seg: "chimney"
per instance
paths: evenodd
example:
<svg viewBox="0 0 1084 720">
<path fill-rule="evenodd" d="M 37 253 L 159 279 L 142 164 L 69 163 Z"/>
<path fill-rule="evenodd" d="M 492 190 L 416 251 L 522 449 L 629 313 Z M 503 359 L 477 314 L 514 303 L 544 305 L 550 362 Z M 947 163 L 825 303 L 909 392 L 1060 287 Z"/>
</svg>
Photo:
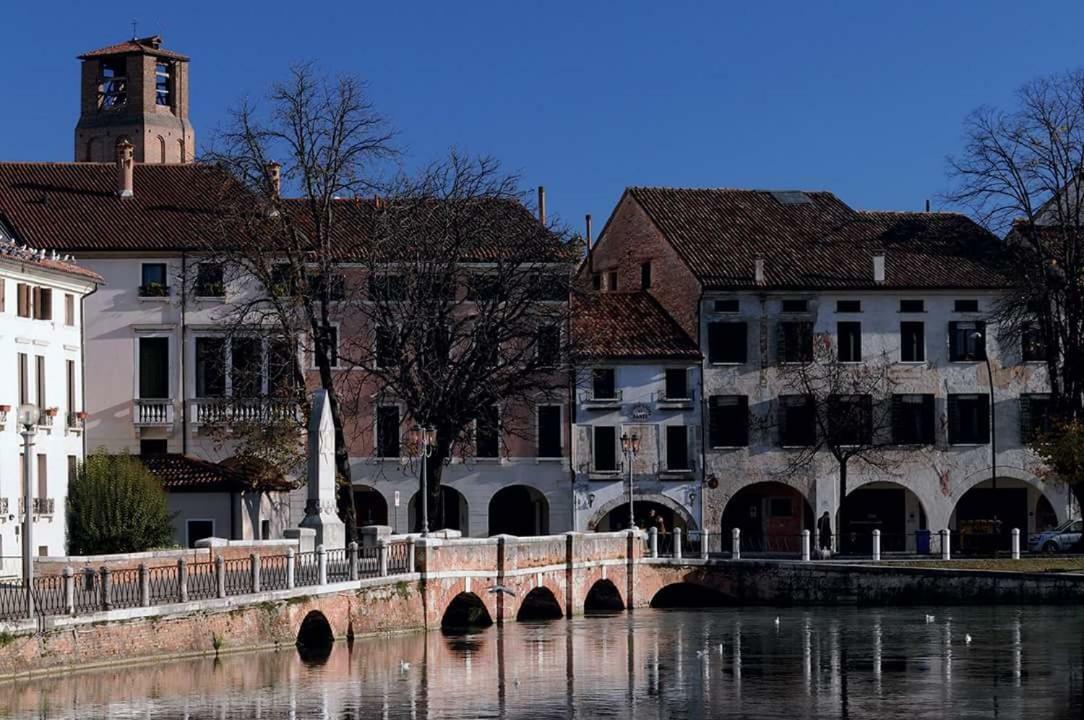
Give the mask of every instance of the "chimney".
<svg viewBox="0 0 1084 720">
<path fill-rule="evenodd" d="M 538 211 L 540 223 L 545 227 L 546 221 L 546 208 L 545 187 L 540 185 L 538 188 Z"/>
<path fill-rule="evenodd" d="M 134 196 L 134 182 L 133 178 L 134 172 L 133 145 L 127 139 L 123 139 L 116 145 L 116 163 L 117 167 L 116 184 L 116 194 L 123 198 L 129 198 Z"/>
<path fill-rule="evenodd" d="M 881 285 L 885 283 L 885 255 L 883 250 L 877 250 L 873 256 L 873 271 L 874 281 L 876 284 Z"/>
<path fill-rule="evenodd" d="M 758 285 L 762 285 L 766 284 L 765 273 L 765 261 L 763 256 L 757 255 L 755 259 L 755 283 Z"/>
<path fill-rule="evenodd" d="M 930 212 L 930 200 L 927 198 L 925 201 L 925 212 L 928 213 Z"/>
<path fill-rule="evenodd" d="M 592 215 L 588 213 L 585 217 L 586 233 L 585 237 L 588 250 L 590 250 L 592 243 Z"/>
<path fill-rule="evenodd" d="M 266 170 L 267 176 L 271 189 L 272 197 L 277 199 L 280 195 L 281 191 L 281 164 L 272 161 L 266 164 Z"/>
</svg>

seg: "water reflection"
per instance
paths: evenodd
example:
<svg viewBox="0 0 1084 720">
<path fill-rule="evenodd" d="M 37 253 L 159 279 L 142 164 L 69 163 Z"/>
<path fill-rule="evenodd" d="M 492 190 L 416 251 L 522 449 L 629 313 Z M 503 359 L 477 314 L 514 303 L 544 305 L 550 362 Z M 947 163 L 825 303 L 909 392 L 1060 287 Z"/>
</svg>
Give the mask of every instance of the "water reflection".
<svg viewBox="0 0 1084 720">
<path fill-rule="evenodd" d="M 870 610 L 853 608 L 780 611 L 775 609 L 656 610 L 535 623 L 516 623 L 462 635 L 408 634 L 338 643 L 323 662 L 305 664 L 294 651 L 248 654 L 79 674 L 6 686 L 0 715 L 31 718 L 411 718 L 590 718 L 601 717 L 702 718 L 730 715 L 763 718 L 901 718 L 1078 717 L 1081 713 L 1081 663 L 1084 656 L 1084 611 L 1073 608 L 962 608 Z"/>
</svg>

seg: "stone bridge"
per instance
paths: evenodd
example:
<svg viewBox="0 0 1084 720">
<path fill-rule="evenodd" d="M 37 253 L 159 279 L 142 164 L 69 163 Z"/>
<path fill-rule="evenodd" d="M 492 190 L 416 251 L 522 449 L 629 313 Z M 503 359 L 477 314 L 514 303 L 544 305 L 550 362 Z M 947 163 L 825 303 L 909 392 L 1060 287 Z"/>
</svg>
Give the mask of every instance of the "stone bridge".
<svg viewBox="0 0 1084 720">
<path fill-rule="evenodd" d="M 633 609 L 652 605 L 973 603 L 1084 602 L 1084 576 L 915 568 L 847 563 L 652 557 L 642 534 L 627 531 L 520 538 L 458 539 L 418 538 L 412 566 L 403 573 L 242 595 L 0 623 L 0 676 L 14 676 L 166 657 L 212 654 L 247 649 L 295 646 L 312 654 L 329 653 L 333 640 L 380 632 L 488 625 L 517 619 L 574 616 L 589 610 Z"/>
</svg>

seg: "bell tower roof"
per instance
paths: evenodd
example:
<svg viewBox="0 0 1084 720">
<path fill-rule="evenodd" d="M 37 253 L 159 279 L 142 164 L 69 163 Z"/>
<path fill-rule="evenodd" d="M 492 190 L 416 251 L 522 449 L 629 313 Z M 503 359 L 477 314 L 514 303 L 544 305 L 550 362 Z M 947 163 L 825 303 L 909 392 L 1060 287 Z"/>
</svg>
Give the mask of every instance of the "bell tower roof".
<svg viewBox="0 0 1084 720">
<path fill-rule="evenodd" d="M 162 39 L 160 35 L 153 35 L 140 38 L 136 38 L 116 44 L 104 47 L 81 54 L 78 59 L 83 60 L 108 56 L 134 53 L 154 56 L 187 62 L 190 57 L 162 48 Z"/>
</svg>

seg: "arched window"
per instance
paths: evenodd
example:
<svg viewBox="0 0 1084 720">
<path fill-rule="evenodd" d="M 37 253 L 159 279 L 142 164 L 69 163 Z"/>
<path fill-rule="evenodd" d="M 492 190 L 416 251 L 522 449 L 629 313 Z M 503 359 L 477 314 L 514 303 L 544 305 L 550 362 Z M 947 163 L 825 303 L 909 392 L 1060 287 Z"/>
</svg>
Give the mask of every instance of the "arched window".
<svg viewBox="0 0 1084 720">
<path fill-rule="evenodd" d="M 160 156 L 159 162 L 163 164 L 167 162 L 166 155 L 166 141 L 160 134 L 157 138 L 159 146 Z"/>
<path fill-rule="evenodd" d="M 86 141 L 84 162 L 94 162 L 99 160 L 100 158 L 96 157 L 99 144 L 97 138 L 92 138 Z"/>
<path fill-rule="evenodd" d="M 178 140 L 179 152 L 179 157 L 178 161 L 182 163 L 186 162 L 186 149 L 184 140 L 183 138 Z"/>
</svg>

